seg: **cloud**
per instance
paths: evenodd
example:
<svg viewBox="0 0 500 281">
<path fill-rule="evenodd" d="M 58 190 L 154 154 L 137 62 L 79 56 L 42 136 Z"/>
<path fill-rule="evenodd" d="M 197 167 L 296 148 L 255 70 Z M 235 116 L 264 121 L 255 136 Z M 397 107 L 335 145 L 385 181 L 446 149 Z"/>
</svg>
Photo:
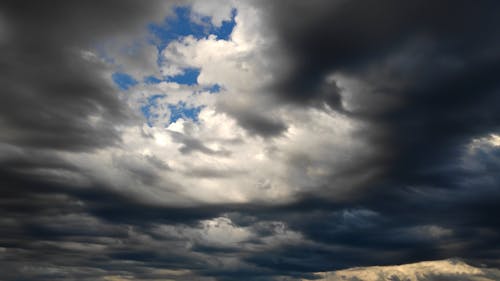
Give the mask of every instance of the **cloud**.
<svg viewBox="0 0 500 281">
<path fill-rule="evenodd" d="M 396 266 L 356 268 L 332 272 L 320 273 L 320 278 L 315 280 L 348 280 L 352 281 L 391 280 L 425 281 L 444 280 L 461 280 L 465 281 L 484 280 L 495 280 L 500 272 L 496 269 L 484 268 L 479 268 L 471 266 L 459 260 L 451 260 L 423 262 L 411 264 Z"/>
<path fill-rule="evenodd" d="M 147 5 L 138 5 L 132 2 L 108 1 L 98 4 L 58 1 L 49 6 L 34 2 L 22 4 L 12 1 L 2 3 L 1 8 L 10 39 L 2 44 L 3 59 L 1 65 L 4 73 L 1 83 L 3 88 L 2 105 L 2 142 L 27 146 L 71 150 L 89 150 L 118 143 L 120 136 L 115 127 L 129 119 L 131 113 L 119 99 L 114 88 L 108 81 L 109 71 L 105 65 L 94 58 L 88 50 L 103 40 L 111 40 L 126 36 L 134 36 L 148 20 L 153 20 L 168 11 L 164 4 L 154 3 Z"/>
<path fill-rule="evenodd" d="M 325 104 L 343 113 L 372 123 L 373 132 L 367 131 L 367 137 L 375 143 L 383 142 L 389 159 L 383 158 L 381 162 L 391 159 L 390 167 L 399 168 L 390 172 L 396 177 L 414 177 L 415 172 L 424 166 L 430 155 L 435 156 L 434 163 L 446 153 L 457 153 L 451 150 L 475 136 L 498 130 L 498 116 L 494 114 L 497 98 L 498 85 L 492 77 L 496 71 L 498 57 L 491 49 L 499 41 L 494 30 L 494 15 L 486 11 L 497 9 L 495 3 L 486 1 L 472 7 L 463 3 L 428 3 L 418 2 L 402 5 L 396 1 L 371 2 L 317 1 L 306 4 L 299 1 L 291 1 L 284 10 L 277 4 L 263 4 L 267 20 L 279 42 L 271 53 L 284 57 L 276 74 L 277 78 L 270 86 L 280 101 L 305 106 Z"/>
<path fill-rule="evenodd" d="M 314 279 L 318 272 L 331 272 L 328 278 L 342 273 L 354 280 L 364 280 L 364 276 L 382 274 L 387 280 L 479 280 L 498 279 L 496 267 L 500 266 L 500 224 L 491 217 L 500 212 L 498 187 L 500 162 L 498 98 L 497 2 L 402 2 L 389 1 L 289 1 L 283 2 L 207 1 L 179 1 L 138 3 L 125 1 L 31 3 L 30 9 L 16 2 L 0 3 L 1 96 L 0 111 L 0 268 L 6 280 L 294 280 Z M 457 256 L 478 267 L 446 261 L 389 268 L 342 269 L 364 266 L 402 264 L 425 260 L 440 260 Z M 135 82 L 122 87 L 112 79 L 119 77 Z"/>
</svg>

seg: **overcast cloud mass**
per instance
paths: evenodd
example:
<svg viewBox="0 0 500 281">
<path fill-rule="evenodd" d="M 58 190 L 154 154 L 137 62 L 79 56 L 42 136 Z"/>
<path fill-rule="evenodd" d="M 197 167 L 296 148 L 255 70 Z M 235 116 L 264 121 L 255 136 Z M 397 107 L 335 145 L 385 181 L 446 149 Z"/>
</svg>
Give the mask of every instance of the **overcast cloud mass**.
<svg viewBox="0 0 500 281">
<path fill-rule="evenodd" d="M 97 1 L 3 1 L 0 8 L 0 280 L 120 281 L 127 280 L 311 280 L 317 278 L 358 281 L 377 272 L 382 280 L 407 280 L 375 269 L 352 271 L 342 279 L 332 271 L 364 266 L 389 265 L 459 258 L 417 268 L 426 274 L 412 275 L 415 281 L 458 280 L 499 280 L 500 259 L 500 1 L 293 0 L 287 1 L 200 0 L 158 1 L 101 0 Z"/>
</svg>

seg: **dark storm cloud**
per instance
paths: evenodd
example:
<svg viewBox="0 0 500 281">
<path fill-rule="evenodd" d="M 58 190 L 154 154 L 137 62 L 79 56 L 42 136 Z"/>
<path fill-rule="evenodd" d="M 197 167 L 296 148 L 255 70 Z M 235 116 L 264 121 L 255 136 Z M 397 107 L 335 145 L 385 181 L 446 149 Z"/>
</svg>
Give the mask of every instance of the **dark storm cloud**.
<svg viewBox="0 0 500 281">
<path fill-rule="evenodd" d="M 269 25 L 275 30 L 281 41 L 280 50 L 290 59 L 289 66 L 283 70 L 281 79 L 275 88 L 288 100 L 300 102 L 315 101 L 322 98 L 320 89 L 323 85 L 325 75 L 336 70 L 361 68 L 392 53 L 409 40 L 420 37 L 427 38 L 436 42 L 435 47 L 446 54 L 468 56 L 480 51 L 491 50 L 498 39 L 495 32 L 495 12 L 498 7 L 496 1 L 482 1 L 476 5 L 471 5 L 465 1 L 448 1 L 436 3 L 431 1 L 414 1 L 407 3 L 396 1 L 292 1 L 285 7 L 278 2 L 264 4 L 269 13 Z"/>
<path fill-rule="evenodd" d="M 143 279 L 167 278 L 192 280 L 200 276 L 211 276 L 221 280 L 273 280 L 277 276 L 312 277 L 311 273 L 364 265 L 401 263 L 460 256 L 473 263 L 500 266 L 500 224 L 495 218 L 499 215 L 500 148 L 485 144 L 468 156 L 465 146 L 473 138 L 500 131 L 500 66 L 498 1 L 294 1 L 262 3 L 269 29 L 278 36 L 278 48 L 269 51 L 285 56 L 287 64 L 276 66 L 278 81 L 269 88 L 279 102 L 306 107 L 321 107 L 325 104 L 347 116 L 361 120 L 369 125 L 356 137 L 365 138 L 384 156 L 355 166 L 359 169 L 379 168 L 384 171 L 376 180 L 366 181 L 353 197 L 334 201 L 323 194 L 305 193 L 293 203 L 278 205 L 259 203 L 170 207 L 141 202 L 136 198 L 88 180 L 88 175 L 56 154 L 55 150 L 86 151 L 114 144 L 120 140 L 114 126 L 130 118 L 128 110 L 119 99 L 115 88 L 99 74 L 107 69 L 95 61 L 82 59 L 80 50 L 92 47 L 101 40 L 137 31 L 160 11 L 155 3 L 132 1 L 99 1 L 94 3 L 71 1 L 32 2 L 4 0 L 0 5 L 2 29 L 0 33 L 0 84 L 2 88 L 0 107 L 0 212 L 0 270 L 6 280 L 100 280 L 103 276 L 120 275 Z M 243 228 L 253 235 L 228 247 L 201 239 L 201 221 L 221 217 L 230 218 L 234 228 Z M 172 169 L 160 159 L 148 155 L 151 167 L 144 167 L 125 157 L 115 159 L 115 164 L 143 183 L 156 183 L 158 174 L 153 171 L 168 172 Z M 241 126 L 255 134 L 269 137 L 278 135 L 287 129 L 287 124 L 275 119 L 239 112 Z M 230 156 L 231 151 L 210 149 L 199 140 L 185 134 L 171 133 L 185 155 L 197 152 L 224 157 Z M 339 81 L 327 81 L 331 73 L 340 73 L 366 85 L 353 99 L 360 107 L 351 110 L 342 103 L 347 91 Z M 208 179 L 228 177 L 226 171 L 200 169 L 187 172 Z M 187 278 L 157 269 L 193 270 Z M 290 233 L 301 233 L 301 242 L 289 238 Z M 445 276 L 428 276 L 429 280 L 443 280 Z M 358 175 L 349 165 L 347 175 Z M 271 245 L 265 243 L 285 236 Z M 224 264 L 228 259 L 237 264 Z"/>
<path fill-rule="evenodd" d="M 182 251 L 150 251 L 159 246 L 143 243 L 135 237 L 146 231 L 148 222 L 195 224 L 197 220 L 215 216 L 213 212 L 159 208 L 137 204 L 136 200 L 108 191 L 104 186 L 94 186 L 85 173 L 57 155 L 57 151 L 87 151 L 115 144 L 121 140 L 115 127 L 133 118 L 127 106 L 120 100 L 117 90 L 103 74 L 111 70 L 86 53 L 108 40 L 118 40 L 145 31 L 146 23 L 160 19 L 168 13 L 157 0 L 145 3 L 134 1 L 53 1 L 49 3 L 34 1 L 3 1 L 0 5 L 1 32 L 0 45 L 0 83 L 1 87 L 0 120 L 1 161 L 0 166 L 0 208 L 2 216 L 0 220 L 0 253 L 2 280 L 99 280 L 102 276 L 127 274 L 131 271 L 145 277 L 160 278 L 151 272 L 154 267 L 184 269 L 197 266 L 197 259 Z M 156 176 L 131 162 L 116 160 L 141 181 L 152 182 Z M 126 264 L 148 251 L 158 262 L 131 268 Z M 168 169 L 167 165 L 150 156 L 149 162 L 158 169 Z"/>
<path fill-rule="evenodd" d="M 500 242 L 498 232 L 500 225 L 491 215 L 500 213 L 497 203 L 499 199 L 498 184 L 500 179 L 496 174 L 484 171 L 500 168 L 498 162 L 484 159 L 485 155 L 489 158 L 498 159 L 498 149 L 494 150 L 486 149 L 479 157 L 485 165 L 473 171 L 462 168 L 451 169 L 447 171 L 448 182 L 462 185 L 453 187 L 436 185 L 430 186 L 379 186 L 371 193 L 366 194 L 363 199 L 340 204 L 321 198 L 304 198 L 303 202 L 311 202 L 306 204 L 298 204 L 288 209 L 266 210 L 267 214 L 254 214 L 260 219 L 274 216 L 286 222 L 290 228 L 301 232 L 306 238 L 319 244 L 324 252 L 314 251 L 312 245 L 299 245 L 302 250 L 293 250 L 295 247 L 285 247 L 272 253 L 260 253 L 252 256 L 251 260 L 262 265 L 266 264 L 274 268 L 272 261 L 284 268 L 296 268 L 306 271 L 322 271 L 364 265 L 384 265 L 408 263 L 416 261 L 442 259 L 456 256 L 463 257 L 472 262 L 481 262 L 494 266 L 499 266 L 498 255 L 500 251 L 496 245 Z M 300 260 L 304 261 L 301 268 L 294 265 Z M 246 225 L 248 218 L 241 223 Z M 294 259 L 281 258 L 294 256 Z M 240 221 L 235 217 L 235 222 Z"/>
<path fill-rule="evenodd" d="M 3 32 L 0 47 L 2 54 L 0 61 L 0 82 L 2 86 L 2 99 L 0 105 L 0 116 L 1 140 L 8 143 L 30 147 L 51 148 L 69 150 L 87 150 L 116 143 L 120 138 L 114 127 L 129 118 L 131 114 L 118 98 L 117 91 L 110 83 L 108 77 L 102 77 L 106 67 L 98 62 L 84 58 L 83 52 L 99 44 L 104 40 L 115 40 L 127 33 L 131 34 L 138 33 L 159 11 L 157 1 L 146 4 L 130 1 L 103 1 L 92 3 L 73 1 L 56 1 L 48 5 L 35 1 L 3 1 L 0 5 Z"/>
<path fill-rule="evenodd" d="M 99 186 L 80 186 L 76 188 L 65 183 L 53 182 L 47 179 L 28 177 L 15 171 L 3 172 L 1 174 L 2 197 L 0 201 L 0 211 L 2 215 L 0 222 L 0 258 L 2 271 L 9 273 L 2 276 L 8 280 L 86 280 L 100 280 L 103 276 L 124 274 L 133 275 L 139 278 L 167 278 L 165 274 L 156 275 L 152 272 L 156 269 L 202 269 L 210 266 L 204 264 L 205 257 L 195 252 L 185 251 L 189 237 L 167 237 L 155 235 L 153 228 L 159 224 L 190 227 L 197 227 L 199 220 L 216 217 L 223 211 L 222 207 L 208 208 L 168 208 L 139 203 L 133 198 L 110 192 Z M 131 262 L 138 264 L 130 268 Z"/>
<path fill-rule="evenodd" d="M 496 1 L 481 1 L 473 5 L 463 1 L 448 1 L 436 3 L 431 1 L 416 1 L 403 3 L 398 1 L 291 1 L 286 8 L 276 4 L 269 4 L 269 23 L 274 28 L 281 43 L 276 52 L 283 52 L 288 62 L 282 71 L 278 71 L 279 78 L 273 88 L 282 101 L 303 105 L 320 105 L 325 103 L 343 113 L 372 123 L 374 130 L 382 128 L 388 132 L 380 138 L 380 131 L 365 133 L 378 144 L 382 141 L 386 149 L 383 160 L 392 160 L 388 167 L 391 176 L 421 178 L 420 169 L 448 160 L 457 155 L 456 147 L 476 136 L 498 131 L 500 122 L 500 115 L 497 110 L 500 105 L 498 75 L 500 71 L 500 55 L 496 49 L 500 41 L 496 28 L 499 22 L 495 12 L 500 9 Z M 342 90 L 337 83 L 325 83 L 326 78 L 333 73 L 340 73 L 353 77 L 370 86 L 373 90 L 353 94 L 356 101 L 364 106 L 363 110 L 348 110 L 340 104 Z M 380 106 L 392 99 L 398 99 L 397 106 L 380 110 Z"/>
<path fill-rule="evenodd" d="M 491 195 L 484 186 L 458 196 L 433 192 L 406 190 L 398 194 L 385 192 L 380 198 L 370 197 L 371 201 L 336 204 L 324 199 L 306 198 L 296 203 L 280 206 L 267 206 L 258 204 L 173 208 L 138 203 L 135 199 L 97 187 L 88 187 L 68 190 L 68 186 L 39 179 L 35 181 L 15 175 L 3 174 L 2 182 L 20 190 L 13 194 L 3 194 L 0 206 L 4 215 L 1 228 L 4 265 L 14 269 L 12 280 L 20 276 L 34 280 L 68 280 L 81 278 L 96 279 L 105 275 L 124 274 L 142 278 L 165 278 L 165 275 L 151 273 L 157 269 L 191 269 L 201 275 L 214 276 L 219 280 L 272 280 L 275 275 L 310 277 L 311 272 L 339 269 L 354 266 L 380 264 L 393 264 L 425 259 L 467 255 L 478 262 L 482 259 L 491 263 L 498 255 L 493 246 L 500 242 L 497 235 L 488 231 L 498 228 L 496 221 L 488 219 L 487 213 L 498 213 L 497 198 L 484 199 Z M 221 216 L 228 216 L 237 227 L 248 227 L 256 237 L 230 247 L 198 241 L 182 229 L 199 227 L 198 221 Z M 304 242 L 288 242 L 272 247 L 264 247 L 264 240 L 285 232 L 281 227 L 300 232 L 305 236 Z M 415 231 L 414 226 L 434 224 L 453 230 L 452 235 L 434 238 Z M 237 267 L 224 267 L 218 258 L 242 259 L 247 264 Z M 456 249 L 444 250 L 439 247 L 448 243 L 462 245 Z M 173 226 L 171 232 L 156 230 L 157 225 Z M 21 269 L 25 261 L 31 261 L 32 269 Z M 475 194 L 476 200 L 467 200 Z M 484 254 L 490 251 L 489 259 Z"/>
<path fill-rule="evenodd" d="M 276 2 L 262 4 L 268 13 L 268 22 L 278 37 L 280 43 L 275 51 L 283 53 L 288 62 L 277 73 L 278 79 L 272 88 L 281 100 L 305 106 L 327 104 L 343 113 L 369 122 L 388 131 L 387 135 L 382 137 L 386 147 L 385 155 L 394 161 L 390 163 L 391 174 L 401 177 L 414 176 L 415 170 L 432 163 L 439 162 L 442 156 L 447 161 L 456 154 L 456 147 L 478 135 L 499 131 L 500 116 L 497 112 L 500 104 L 498 74 L 500 70 L 500 55 L 496 49 L 500 41 L 500 37 L 496 31 L 499 21 L 496 15 L 500 7 L 496 1 L 482 1 L 472 4 L 466 1 L 415 1 L 409 2 L 389 1 L 289 1 L 285 7 Z M 326 80 L 331 73 L 345 74 L 371 86 L 372 90 L 353 94 L 357 103 L 372 99 L 379 93 L 385 94 L 375 101 L 376 105 L 367 104 L 363 110 L 350 110 L 342 107 L 340 100 L 344 89 L 338 88 L 338 82 L 329 85 Z M 387 102 L 392 96 L 399 101 L 397 106 L 380 111 L 375 109 Z M 382 141 L 378 135 L 376 141 Z"/>
<path fill-rule="evenodd" d="M 351 205 L 362 206 L 379 214 L 381 220 L 366 228 L 339 226 L 337 217 L 328 212 L 319 215 L 317 220 L 308 217 L 289 223 L 302 231 L 312 239 L 330 244 L 335 243 L 380 251 L 384 248 L 400 252 L 391 258 L 379 258 L 378 263 L 442 258 L 446 255 L 458 255 L 475 259 L 479 256 L 497 263 L 489 247 L 497 244 L 499 227 L 488 215 L 500 213 L 493 202 L 498 199 L 499 179 L 492 170 L 498 166 L 494 149 L 478 156 L 487 169 L 473 171 L 462 168 L 466 146 L 473 139 L 500 131 L 500 84 L 498 77 L 500 70 L 499 36 L 497 31 L 500 21 L 497 15 L 500 7 L 497 1 L 480 1 L 473 3 L 465 1 L 410 1 L 287 1 L 286 6 L 278 2 L 262 3 L 268 23 L 280 42 L 275 50 L 269 51 L 286 57 L 282 68 L 276 67 L 278 80 L 270 87 L 281 102 L 304 106 L 322 106 L 326 104 L 341 113 L 371 124 L 358 137 L 367 138 L 381 153 L 380 159 L 370 159 L 368 164 L 383 169 L 382 176 L 365 183 Z M 444 250 L 440 248 L 446 242 L 418 238 L 410 232 L 417 230 L 413 226 L 435 225 L 451 228 L 453 238 L 440 237 L 449 242 L 464 243 L 459 250 Z M 353 78 L 364 90 L 354 92 L 340 86 L 342 79 L 332 74 Z M 479 233 L 482 226 L 489 230 L 488 239 Z M 357 103 L 349 109 L 349 101 Z"/>
</svg>

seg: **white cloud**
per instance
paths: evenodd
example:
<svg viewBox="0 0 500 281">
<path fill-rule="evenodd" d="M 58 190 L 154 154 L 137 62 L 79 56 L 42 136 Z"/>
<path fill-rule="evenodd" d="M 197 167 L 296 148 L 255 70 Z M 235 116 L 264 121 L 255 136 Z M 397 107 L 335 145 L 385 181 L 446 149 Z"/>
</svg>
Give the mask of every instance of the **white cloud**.
<svg viewBox="0 0 500 281">
<path fill-rule="evenodd" d="M 290 202 L 300 193 L 319 191 L 332 198 L 342 199 L 358 186 L 378 173 L 377 169 L 364 169 L 362 174 L 350 174 L 350 170 L 361 162 L 377 155 L 364 139 L 355 135 L 366 129 L 363 123 L 329 109 L 306 108 L 275 104 L 263 88 L 274 77 L 267 61 L 266 47 L 272 40 L 269 34 L 261 34 L 259 10 L 249 4 L 238 2 L 235 28 L 229 41 L 218 40 L 213 36 L 197 40 L 192 35 L 170 43 L 161 55 L 166 59 L 163 68 L 180 69 L 189 66 L 199 68 L 198 85 L 188 86 L 170 82 L 138 85 L 123 95 L 123 99 L 139 116 L 144 105 L 155 95 L 155 106 L 150 107 L 152 127 L 133 124 L 120 128 L 123 142 L 118 146 L 99 150 L 93 153 L 61 153 L 63 158 L 83 169 L 83 177 L 88 177 L 90 181 L 109 187 L 115 191 L 133 195 L 138 200 L 160 205 L 194 205 L 199 204 L 265 202 L 269 203 Z M 255 114 L 270 120 L 281 120 L 286 126 L 282 134 L 271 138 L 263 138 L 253 134 L 241 126 L 238 118 L 243 114 Z M 201 107 L 197 122 L 181 118 L 171 124 L 168 104 L 184 103 L 186 107 Z M 211 94 L 203 87 L 213 84 L 223 85 L 223 90 L 217 94 Z M 199 11 L 203 11 L 203 6 L 196 6 Z"/>
<path fill-rule="evenodd" d="M 320 278 L 314 280 L 335 281 L 359 281 L 397 280 L 414 281 L 456 280 L 473 281 L 492 281 L 496 280 L 494 276 L 500 276 L 499 272 L 495 270 L 477 268 L 457 260 L 444 260 L 442 261 L 436 261 L 424 262 L 395 266 L 385 266 L 363 267 L 315 274 Z"/>
</svg>

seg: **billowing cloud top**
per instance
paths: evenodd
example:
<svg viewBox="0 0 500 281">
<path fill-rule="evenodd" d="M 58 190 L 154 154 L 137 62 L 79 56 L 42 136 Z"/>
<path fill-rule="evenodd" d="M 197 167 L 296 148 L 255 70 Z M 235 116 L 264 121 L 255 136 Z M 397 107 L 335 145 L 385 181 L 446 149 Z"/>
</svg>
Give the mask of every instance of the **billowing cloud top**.
<svg viewBox="0 0 500 281">
<path fill-rule="evenodd" d="M 318 273 L 358 266 L 387 265 L 459 257 L 472 264 L 500 267 L 500 226 L 496 218 L 500 213 L 500 49 L 500 4 L 496 1 L 321 1 L 201 1 L 11 1 L 0 2 L 0 192 L 0 266 L 3 280 L 296 280 L 316 278 Z M 463 280 L 483 278 L 464 273 Z M 365 280 L 352 274 L 351 280 Z"/>
</svg>

